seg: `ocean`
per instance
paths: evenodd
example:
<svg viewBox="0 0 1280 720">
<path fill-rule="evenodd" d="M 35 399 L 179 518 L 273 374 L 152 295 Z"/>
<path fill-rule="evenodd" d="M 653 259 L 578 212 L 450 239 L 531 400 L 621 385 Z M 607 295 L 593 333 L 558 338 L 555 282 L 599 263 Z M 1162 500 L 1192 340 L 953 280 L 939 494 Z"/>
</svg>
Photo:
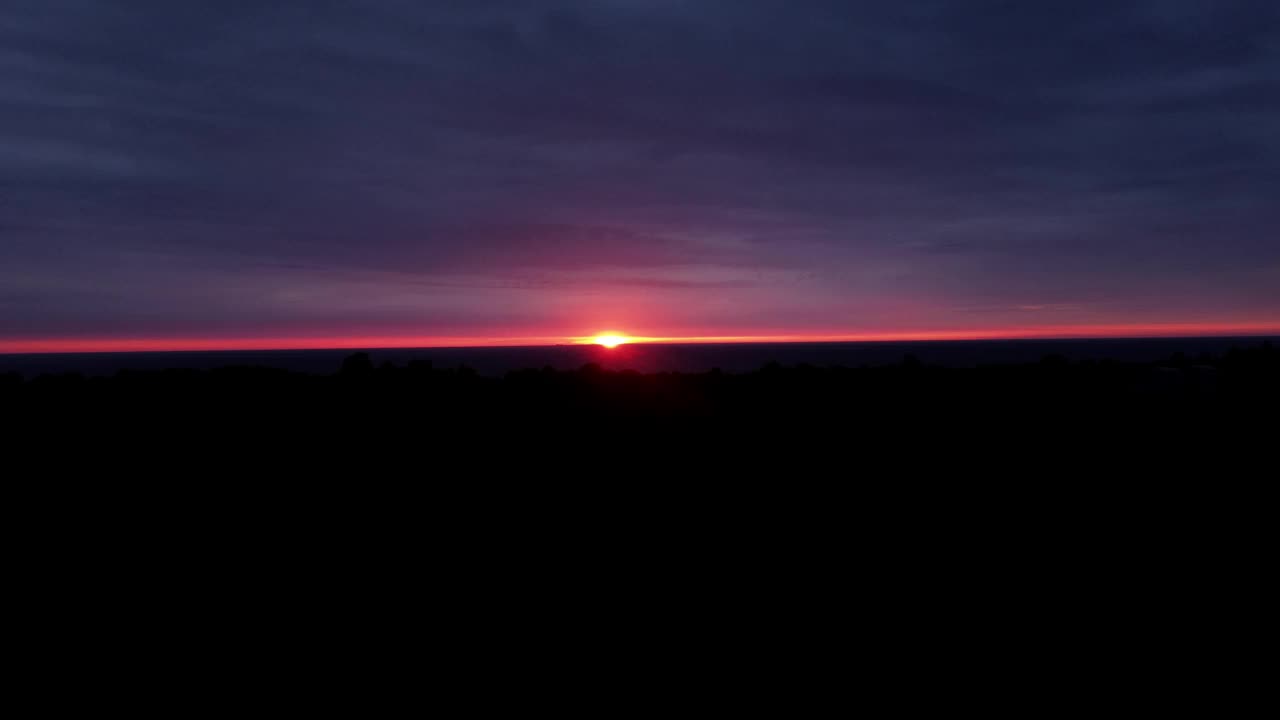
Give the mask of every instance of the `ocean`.
<svg viewBox="0 0 1280 720">
<path fill-rule="evenodd" d="M 438 368 L 469 367 L 484 375 L 499 376 L 509 371 L 528 368 L 574 369 L 591 362 L 615 370 L 701 372 L 717 368 L 727 372 L 750 372 L 772 362 L 788 365 L 842 366 L 881 365 L 899 362 L 910 355 L 924 363 L 952 367 L 1032 362 L 1054 354 L 1073 360 L 1087 359 L 1144 362 L 1163 360 L 1179 352 L 1194 357 L 1203 353 L 1220 354 L 1232 348 L 1258 346 L 1265 341 L 1280 342 L 1280 337 L 1198 337 L 1184 338 L 1004 340 L 901 342 L 682 344 L 632 344 L 611 349 L 587 345 L 400 349 L 367 349 L 375 364 L 386 362 L 402 365 L 414 360 L 429 360 Z M 110 375 L 120 370 L 203 369 L 230 366 L 263 366 L 319 374 L 335 373 L 344 358 L 358 350 L 314 350 L 49 354 L 0 355 L 0 372 L 18 372 L 27 377 L 70 372 L 92 375 Z"/>
</svg>

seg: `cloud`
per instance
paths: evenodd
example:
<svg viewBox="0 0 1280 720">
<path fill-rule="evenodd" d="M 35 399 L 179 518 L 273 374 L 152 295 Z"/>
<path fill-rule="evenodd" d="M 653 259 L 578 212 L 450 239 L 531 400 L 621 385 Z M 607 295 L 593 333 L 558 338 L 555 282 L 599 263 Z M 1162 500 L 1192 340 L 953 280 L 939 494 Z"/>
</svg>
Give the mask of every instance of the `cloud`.
<svg viewBox="0 0 1280 720">
<path fill-rule="evenodd" d="M 956 307 L 1066 307 L 1078 302 L 1123 316 L 1126 294 L 1185 310 L 1189 286 L 1224 315 L 1278 311 L 1260 268 L 1280 263 L 1273 198 L 1280 194 L 1280 106 L 1272 89 L 1280 70 L 1280 7 L 1268 0 L 1011 2 L 675 1 L 283 2 L 12 0 L 0 17 L 0 262 L 0 298 L 27 313 L 0 333 L 117 331 L 144 325 L 148 305 L 182 307 L 193 331 L 242 323 L 310 323 L 327 313 L 346 323 L 397 321 L 399 290 L 364 281 L 365 273 L 406 273 L 427 284 L 474 277 L 440 308 L 467 322 L 510 324 L 503 284 L 532 274 L 579 273 L 612 278 L 619 299 L 644 289 L 681 323 L 725 322 L 724 305 L 761 318 L 777 307 L 919 306 L 943 318 Z M 228 303 L 224 293 L 183 294 L 193 282 L 234 289 L 238 272 L 271 286 L 356 283 L 368 311 L 343 316 L 315 292 L 287 305 Z M 548 287 L 521 321 L 558 324 L 581 298 Z M 120 277 L 83 278 L 79 257 L 145 257 Z M 752 271 L 823 278 L 768 291 L 729 273 Z M 74 279 L 86 285 L 18 283 L 13 268 L 31 277 Z"/>
</svg>

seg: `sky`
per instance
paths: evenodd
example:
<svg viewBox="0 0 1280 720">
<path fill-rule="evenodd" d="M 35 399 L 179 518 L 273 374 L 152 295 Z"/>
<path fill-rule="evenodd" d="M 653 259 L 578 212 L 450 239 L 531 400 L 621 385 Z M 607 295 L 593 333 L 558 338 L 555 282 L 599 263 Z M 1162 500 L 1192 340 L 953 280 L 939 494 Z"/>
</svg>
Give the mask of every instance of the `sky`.
<svg viewBox="0 0 1280 720">
<path fill-rule="evenodd" d="M 0 7 L 0 351 L 560 342 L 608 330 L 650 338 L 916 338 L 1272 332 L 1280 327 L 1280 4 L 1273 0 L 471 0 L 464 2 L 417 0 L 6 0 Z"/>
</svg>

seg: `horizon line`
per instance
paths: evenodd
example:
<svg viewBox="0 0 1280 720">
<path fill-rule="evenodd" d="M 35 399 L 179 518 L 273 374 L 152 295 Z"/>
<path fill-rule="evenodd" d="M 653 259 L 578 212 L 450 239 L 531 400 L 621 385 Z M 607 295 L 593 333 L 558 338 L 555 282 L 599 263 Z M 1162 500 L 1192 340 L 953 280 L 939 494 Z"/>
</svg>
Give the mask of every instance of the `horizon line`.
<svg viewBox="0 0 1280 720">
<path fill-rule="evenodd" d="M 42 354 L 82 354 L 148 352 L 199 352 L 417 349 L 581 346 L 596 345 L 595 339 L 600 336 L 475 337 L 361 336 L 253 338 L 77 338 L 0 340 L 0 355 Z M 627 344 L 691 344 L 937 342 L 1024 340 L 1164 339 L 1227 337 L 1280 337 L 1280 325 L 1161 323 L 1154 324 L 1071 326 L 994 330 L 939 330 L 884 332 L 738 335 L 633 336 L 618 332 Z"/>
</svg>

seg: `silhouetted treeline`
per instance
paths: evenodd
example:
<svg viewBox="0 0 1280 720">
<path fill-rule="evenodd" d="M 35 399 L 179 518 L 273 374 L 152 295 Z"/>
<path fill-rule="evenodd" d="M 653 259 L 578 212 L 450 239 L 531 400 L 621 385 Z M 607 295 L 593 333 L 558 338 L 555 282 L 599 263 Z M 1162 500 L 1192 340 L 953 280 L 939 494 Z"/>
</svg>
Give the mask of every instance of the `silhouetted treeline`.
<svg viewBox="0 0 1280 720">
<path fill-rule="evenodd" d="M 736 374 L 714 371 L 697 373 L 610 371 L 591 364 L 576 370 L 532 369 L 511 372 L 500 378 L 484 377 L 467 368 L 436 368 L 427 362 L 376 366 L 367 353 L 351 354 L 333 375 L 321 376 L 270 368 L 234 367 L 212 370 L 121 371 L 110 377 L 48 375 L 26 380 L 12 374 L 0 377 L 0 397 L 10 422 L 45 422 L 51 430 L 76 425 L 160 424 L 171 430 L 184 423 L 233 429 L 272 423 L 282 433 L 294 427 L 313 425 L 388 432 L 416 428 L 466 429 L 479 434 L 505 429 L 545 429 L 557 423 L 588 423 L 603 420 L 704 422 L 705 431 L 743 425 L 787 431 L 799 428 L 900 428 L 904 434 L 938 431 L 969 432 L 984 425 L 1023 426 L 1027 423 L 1080 424 L 1084 427 L 1127 420 L 1203 426 L 1234 419 L 1274 422 L 1280 394 L 1280 352 L 1268 343 L 1215 356 L 1174 357 L 1160 363 L 1073 361 L 1051 356 L 1033 364 L 956 368 L 928 366 L 910 357 L 895 365 L 858 368 L 768 365 L 755 372 Z"/>
</svg>

